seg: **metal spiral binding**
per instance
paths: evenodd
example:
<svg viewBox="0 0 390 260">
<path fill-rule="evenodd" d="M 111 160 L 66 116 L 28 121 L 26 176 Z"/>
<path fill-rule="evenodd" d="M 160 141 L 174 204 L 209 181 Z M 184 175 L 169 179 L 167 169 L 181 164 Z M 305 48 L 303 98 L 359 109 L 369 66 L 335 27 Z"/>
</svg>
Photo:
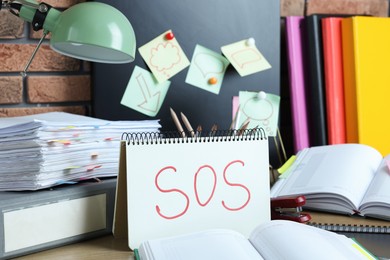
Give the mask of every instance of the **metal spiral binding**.
<svg viewBox="0 0 390 260">
<path fill-rule="evenodd" d="M 207 132 L 198 133 L 194 132 L 185 132 L 187 131 L 179 132 L 175 131 L 161 132 L 139 132 L 123 133 L 121 139 L 129 145 L 139 145 L 162 144 L 187 143 L 212 142 L 227 142 L 236 141 L 259 140 L 266 140 L 267 138 L 264 128 L 254 128 L 256 129 L 236 130 L 219 130 Z"/>
<path fill-rule="evenodd" d="M 390 228 L 386 226 L 381 226 L 361 225 L 355 225 L 337 224 L 317 223 L 308 223 L 309 225 L 326 230 L 330 231 L 339 232 L 348 232 L 369 233 L 373 233 L 390 234 Z"/>
</svg>

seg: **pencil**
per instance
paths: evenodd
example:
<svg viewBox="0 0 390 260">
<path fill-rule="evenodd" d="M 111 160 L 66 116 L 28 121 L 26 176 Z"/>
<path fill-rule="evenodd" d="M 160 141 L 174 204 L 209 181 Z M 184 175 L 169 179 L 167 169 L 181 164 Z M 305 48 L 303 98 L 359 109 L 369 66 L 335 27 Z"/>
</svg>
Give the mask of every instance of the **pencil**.
<svg viewBox="0 0 390 260">
<path fill-rule="evenodd" d="M 171 107 L 170 110 L 171 116 L 177 128 L 177 129 L 182 136 L 183 137 L 185 137 L 186 136 L 182 126 L 180 123 L 180 122 L 175 112 Z"/>
<path fill-rule="evenodd" d="M 181 112 L 181 118 L 184 123 L 184 124 L 187 129 L 191 134 L 192 137 L 196 136 L 195 135 L 195 133 L 187 117 Z"/>
<path fill-rule="evenodd" d="M 199 125 L 198 124 L 196 132 L 196 136 L 199 137 L 201 136 L 202 128 L 202 127 L 203 126 Z"/>
<path fill-rule="evenodd" d="M 240 128 L 238 132 L 238 135 L 244 134 L 243 133 L 247 128 L 250 122 L 250 120 L 248 117 L 244 122 Z"/>
</svg>

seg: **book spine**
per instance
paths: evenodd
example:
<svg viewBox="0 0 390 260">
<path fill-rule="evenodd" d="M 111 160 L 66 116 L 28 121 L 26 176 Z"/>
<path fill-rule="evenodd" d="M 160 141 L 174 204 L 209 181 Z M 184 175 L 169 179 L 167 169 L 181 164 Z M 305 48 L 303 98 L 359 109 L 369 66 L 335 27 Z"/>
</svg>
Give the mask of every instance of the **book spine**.
<svg viewBox="0 0 390 260">
<path fill-rule="evenodd" d="M 357 115 L 356 82 L 355 54 L 355 50 L 353 26 L 353 18 L 346 18 L 342 20 L 342 40 L 343 58 L 344 90 L 346 130 L 346 141 L 349 143 L 355 142 L 359 142 L 358 134 Z"/>
<path fill-rule="evenodd" d="M 308 59 L 309 72 L 307 92 L 308 110 L 308 118 L 310 134 L 310 146 L 328 145 L 327 136 L 326 107 L 324 90 L 323 59 L 322 33 L 320 21 L 320 17 L 317 15 L 306 16 L 305 21 L 306 33 L 308 45 L 308 51 L 307 55 Z"/>
<path fill-rule="evenodd" d="M 303 40 L 303 28 L 302 28 L 304 19 L 303 16 L 291 16 L 286 18 L 286 36 L 288 60 L 289 81 L 291 101 L 291 107 L 292 121 L 294 140 L 294 152 L 296 153 L 305 148 L 309 147 L 309 138 L 307 118 L 307 109 L 305 89 L 305 84 L 306 80 L 305 71 Z"/>
<path fill-rule="evenodd" d="M 322 18 L 323 53 L 324 57 L 324 69 L 325 89 L 326 109 L 328 133 L 328 144 L 338 144 L 346 142 L 345 131 L 345 120 L 344 97 L 343 68 L 342 52 L 341 25 L 342 18 L 333 17 Z"/>
</svg>

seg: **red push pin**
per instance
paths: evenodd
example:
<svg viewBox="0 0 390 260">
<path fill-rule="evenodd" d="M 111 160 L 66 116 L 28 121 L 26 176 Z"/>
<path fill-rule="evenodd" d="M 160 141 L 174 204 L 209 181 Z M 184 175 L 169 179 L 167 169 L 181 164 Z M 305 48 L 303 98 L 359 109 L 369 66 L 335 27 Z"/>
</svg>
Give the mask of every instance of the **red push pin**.
<svg viewBox="0 0 390 260">
<path fill-rule="evenodd" d="M 165 36 L 166 40 L 170 40 L 174 39 L 174 34 L 172 32 L 168 32 Z"/>
</svg>

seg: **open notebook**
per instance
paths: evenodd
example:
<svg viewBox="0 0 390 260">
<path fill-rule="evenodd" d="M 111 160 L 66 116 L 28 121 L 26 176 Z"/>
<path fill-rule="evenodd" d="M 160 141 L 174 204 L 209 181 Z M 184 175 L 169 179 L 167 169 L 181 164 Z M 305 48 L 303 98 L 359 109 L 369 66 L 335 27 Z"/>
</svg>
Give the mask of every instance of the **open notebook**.
<svg viewBox="0 0 390 260">
<path fill-rule="evenodd" d="M 312 227 L 295 222 L 283 220 L 274 220 L 258 225 L 252 232 L 248 238 L 237 232 L 230 230 L 215 229 L 179 236 L 150 240 L 142 243 L 136 255 L 136 259 L 145 260 L 183 260 L 193 260 L 197 259 L 210 260 L 218 259 L 231 260 L 239 259 L 248 260 L 253 260 L 298 259 L 302 260 L 323 259 L 363 259 L 367 260 L 376 258 L 370 253 L 353 240 L 342 235 Z"/>
<path fill-rule="evenodd" d="M 376 150 L 369 146 L 361 144 L 338 144 L 334 145 L 330 145 L 307 148 L 298 153 L 296 159 L 289 169 L 282 175 L 272 188 L 271 193 L 271 197 L 277 197 L 295 195 L 306 195 L 306 208 L 323 211 L 327 211 L 350 215 L 366 216 L 390 220 L 390 172 L 388 164 L 390 159 L 390 155 L 383 158 L 381 154 Z"/>
</svg>

